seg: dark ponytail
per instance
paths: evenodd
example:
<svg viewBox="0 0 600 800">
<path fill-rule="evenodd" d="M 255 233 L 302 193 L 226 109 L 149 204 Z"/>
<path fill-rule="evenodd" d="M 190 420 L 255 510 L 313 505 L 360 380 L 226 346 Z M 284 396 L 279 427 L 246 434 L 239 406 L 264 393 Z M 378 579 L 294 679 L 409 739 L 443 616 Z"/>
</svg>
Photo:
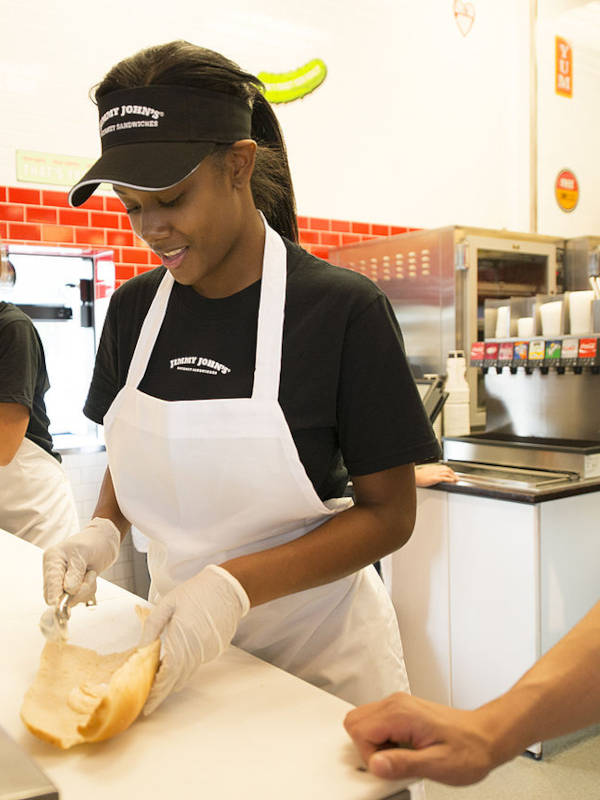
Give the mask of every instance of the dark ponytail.
<svg viewBox="0 0 600 800">
<path fill-rule="evenodd" d="M 115 90 L 154 85 L 184 85 L 228 93 L 246 100 L 252 108 L 252 137 L 257 143 L 256 163 L 251 183 L 252 193 L 256 207 L 263 212 L 270 226 L 287 238 L 296 242 L 298 234 L 294 192 L 283 135 L 273 109 L 262 93 L 263 86 L 256 76 L 241 70 L 238 65 L 216 52 L 182 41 L 175 41 L 167 44 L 151 47 L 141 51 L 115 65 L 92 91 L 92 98 L 96 100 Z M 218 147 L 215 157 L 223 150 Z"/>
<path fill-rule="evenodd" d="M 264 96 L 257 91 L 254 98 L 252 121 L 252 138 L 258 142 L 255 168 L 251 182 L 255 204 L 264 214 L 270 225 L 282 235 L 297 243 L 298 237 L 297 220 L 294 193 L 285 144 L 279 124 L 271 106 Z"/>
</svg>

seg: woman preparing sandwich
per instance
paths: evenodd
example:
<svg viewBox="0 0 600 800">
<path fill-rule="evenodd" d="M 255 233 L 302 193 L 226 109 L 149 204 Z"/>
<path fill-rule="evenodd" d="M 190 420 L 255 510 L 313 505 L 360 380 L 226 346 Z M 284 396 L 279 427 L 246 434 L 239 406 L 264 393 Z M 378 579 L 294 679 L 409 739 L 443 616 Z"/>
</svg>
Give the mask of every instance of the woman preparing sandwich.
<svg viewBox="0 0 600 800">
<path fill-rule="evenodd" d="M 103 181 L 111 184 L 127 210 L 133 230 L 160 256 L 163 266 L 125 282 L 112 296 L 84 413 L 104 426 L 109 465 L 92 522 L 76 535 L 45 553 L 45 595 L 51 605 L 65 589 L 76 604 L 95 592 L 95 577 L 116 560 L 121 539 L 132 524 L 148 537 L 153 610 L 145 630 L 146 641 L 162 635 L 163 657 L 145 712 L 152 712 L 172 691 L 180 689 L 201 663 L 217 656 L 231 642 L 357 705 L 408 687 L 394 609 L 371 563 L 404 545 L 413 529 L 415 509 L 414 464 L 436 459 L 440 452 L 407 366 L 397 323 L 385 295 L 365 277 L 314 258 L 298 246 L 293 192 L 281 130 L 256 78 L 218 54 L 181 41 L 144 50 L 114 66 L 94 91 L 99 110 L 102 156 L 70 192 L 71 204 L 80 206 Z M 356 503 L 343 495 L 350 474 Z"/>
</svg>

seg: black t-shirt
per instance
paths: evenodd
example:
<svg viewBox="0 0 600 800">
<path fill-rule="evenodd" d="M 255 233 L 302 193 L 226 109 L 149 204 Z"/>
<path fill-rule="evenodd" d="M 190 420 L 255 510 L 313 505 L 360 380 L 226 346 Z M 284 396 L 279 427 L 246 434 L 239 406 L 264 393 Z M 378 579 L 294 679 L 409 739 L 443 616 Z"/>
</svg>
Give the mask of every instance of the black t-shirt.
<svg viewBox="0 0 600 800">
<path fill-rule="evenodd" d="M 50 385 L 48 378 L 42 344 L 38 333 L 29 317 L 13 304 L 0 301 L 0 402 L 18 403 L 26 407 L 30 413 L 30 419 L 25 436 L 48 452 L 60 462 L 61 456 L 53 451 L 48 419 L 43 398 Z"/>
<path fill-rule="evenodd" d="M 287 279 L 279 401 L 307 474 L 321 499 L 343 496 L 349 475 L 364 475 L 412 462 L 420 463 L 440 458 L 439 447 L 413 380 L 404 352 L 398 323 L 386 295 L 366 277 L 315 258 L 296 245 L 284 239 L 287 250 Z M 167 401 L 249 397 L 252 393 L 260 287 L 260 280 L 230 297 L 208 300 L 189 287 L 174 283 L 164 320 L 139 390 Z M 99 346 L 94 373 L 83 413 L 99 424 L 124 383 L 140 329 L 165 270 L 161 267 L 126 281 L 112 296 Z"/>
</svg>

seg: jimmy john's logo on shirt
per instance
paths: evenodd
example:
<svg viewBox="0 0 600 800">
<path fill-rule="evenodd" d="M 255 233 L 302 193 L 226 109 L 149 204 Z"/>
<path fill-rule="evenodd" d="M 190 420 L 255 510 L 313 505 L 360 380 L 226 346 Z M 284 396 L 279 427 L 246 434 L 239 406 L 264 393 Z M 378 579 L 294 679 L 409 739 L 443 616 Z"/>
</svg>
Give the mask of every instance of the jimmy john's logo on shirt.
<svg viewBox="0 0 600 800">
<path fill-rule="evenodd" d="M 174 369 L 178 371 L 202 373 L 215 375 L 220 374 L 225 375 L 230 373 L 231 369 L 224 365 L 212 359 L 200 356 L 188 356 L 170 359 L 170 369 Z"/>
<path fill-rule="evenodd" d="M 108 109 L 102 116 L 99 121 L 100 133 L 101 137 L 109 133 L 120 130 L 145 127 L 148 128 L 158 127 L 160 119 L 165 116 L 165 112 L 152 107 L 140 105 L 126 104 L 122 104 Z M 142 117 L 142 119 L 122 119 L 128 117 Z M 112 119 L 116 120 L 107 125 Z"/>
</svg>

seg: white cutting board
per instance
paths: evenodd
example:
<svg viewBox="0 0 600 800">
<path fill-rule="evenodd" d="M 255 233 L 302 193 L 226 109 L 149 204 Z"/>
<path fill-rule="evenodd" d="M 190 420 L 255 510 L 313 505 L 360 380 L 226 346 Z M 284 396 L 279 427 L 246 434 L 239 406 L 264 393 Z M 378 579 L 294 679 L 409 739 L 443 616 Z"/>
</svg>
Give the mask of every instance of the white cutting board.
<svg viewBox="0 0 600 800">
<path fill-rule="evenodd" d="M 37 624 L 45 607 L 42 598 L 41 549 L 0 531 L 0 724 L 37 762 L 59 789 L 61 800 L 110 800 L 189 798 L 208 800 L 380 800 L 394 795 L 407 785 L 405 781 L 386 782 L 360 770 L 361 762 L 341 723 L 351 705 L 232 646 L 216 661 L 206 665 L 187 688 L 171 697 L 150 717 L 138 719 L 127 731 L 107 742 L 62 751 L 31 736 L 18 717 L 22 699 L 37 670 L 43 639 Z M 108 653 L 135 645 L 139 632 L 134 606 L 143 602 L 138 597 L 106 581 L 100 580 L 96 608 L 75 607 L 70 624 L 70 641 Z"/>
</svg>

